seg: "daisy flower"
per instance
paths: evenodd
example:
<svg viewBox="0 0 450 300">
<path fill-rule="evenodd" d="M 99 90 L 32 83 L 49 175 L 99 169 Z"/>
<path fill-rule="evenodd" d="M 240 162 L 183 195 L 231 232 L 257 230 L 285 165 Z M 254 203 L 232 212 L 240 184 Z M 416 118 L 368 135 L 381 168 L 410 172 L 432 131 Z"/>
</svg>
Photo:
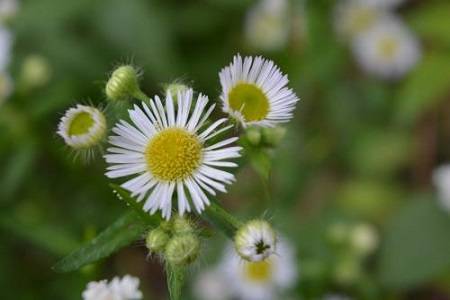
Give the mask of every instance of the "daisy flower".
<svg viewBox="0 0 450 300">
<path fill-rule="evenodd" d="M 219 74 L 222 90 L 221 99 L 223 103 L 223 110 L 241 122 L 244 127 L 248 125 L 257 125 L 265 127 L 273 127 L 278 123 L 288 122 L 292 117 L 295 105 L 299 100 L 295 94 L 291 89 L 287 88 L 288 80 L 287 76 L 282 74 L 278 67 L 272 61 L 263 59 L 262 57 L 245 57 L 243 61 L 240 55 L 236 55 L 230 65 L 221 70 Z"/>
<path fill-rule="evenodd" d="M 448 165 L 443 165 L 437 168 L 433 172 L 432 181 L 436 188 L 437 188 L 438 196 L 442 209 L 443 207 L 446 211 L 450 212 L 450 164 L 446 164 Z"/>
<path fill-rule="evenodd" d="M 282 293 L 293 286 L 297 279 L 297 263 L 293 249 L 285 240 L 281 239 L 277 249 L 277 253 L 262 261 L 254 262 L 244 261 L 231 249 L 229 249 L 219 267 L 224 277 L 224 283 L 229 289 L 232 294 L 239 299 L 246 300 L 261 300 L 282 299 Z"/>
<path fill-rule="evenodd" d="M 62 137 L 67 145 L 77 150 L 85 150 L 98 145 L 105 136 L 106 132 L 106 120 L 104 114 L 99 109 L 89 106 L 79 104 L 67 110 L 65 114 L 61 119 L 59 124 L 57 133 Z"/>
<path fill-rule="evenodd" d="M 353 46 L 353 51 L 361 68 L 367 72 L 386 79 L 391 79 L 400 77 L 410 70 L 418 61 L 421 55 L 420 45 L 416 38 L 405 25 L 399 19 L 393 18 L 384 18 L 366 32 L 354 39 Z"/>
<path fill-rule="evenodd" d="M 135 300 L 142 299 L 142 293 L 139 289 L 139 279 L 131 276 L 127 275 L 122 278 L 116 277 L 109 283 L 105 280 L 100 281 L 96 282 L 89 282 L 85 290 L 82 294 L 83 300 Z"/>
<path fill-rule="evenodd" d="M 113 130 L 116 135 L 110 137 L 110 142 L 113 147 L 109 148 L 105 160 L 110 164 L 105 175 L 111 178 L 133 176 L 121 186 L 128 190 L 140 201 L 145 199 L 144 210 L 152 214 L 161 209 L 164 218 L 169 219 L 172 211 L 172 197 L 176 192 L 178 203 L 178 211 L 180 215 L 191 211 L 191 202 L 197 212 L 201 213 L 210 202 L 205 192 L 215 196 L 216 190 L 225 192 L 225 184 L 230 184 L 235 180 L 234 175 L 219 168 L 238 166 L 227 160 L 241 156 L 239 152 L 241 147 L 228 146 L 239 138 L 234 137 L 219 141 L 212 145 L 207 145 L 212 138 L 230 128 L 231 125 L 220 128 L 228 119 L 223 118 L 203 128 L 214 108 L 214 104 L 207 108 L 208 98 L 200 94 L 197 100 L 193 100 L 193 89 L 178 93 L 176 109 L 171 94 L 167 94 L 164 106 L 158 96 L 146 103 L 142 102 L 141 108 L 136 105 L 129 113 L 133 125 L 123 120 L 118 123 Z"/>
<path fill-rule="evenodd" d="M 245 37 L 249 45 L 254 48 L 264 50 L 270 51 L 282 49 L 287 43 L 289 36 L 290 26 L 287 20 L 289 16 L 288 11 L 288 4 L 287 0 L 262 0 L 249 10 L 246 18 L 245 27 Z"/>
<path fill-rule="evenodd" d="M 228 286 L 224 282 L 224 277 L 222 273 L 218 268 L 211 268 L 213 269 L 203 271 L 199 274 L 195 280 L 193 289 L 194 295 L 197 297 L 194 299 L 207 300 L 226 300 L 230 299 L 232 295 L 230 293 Z"/>
</svg>

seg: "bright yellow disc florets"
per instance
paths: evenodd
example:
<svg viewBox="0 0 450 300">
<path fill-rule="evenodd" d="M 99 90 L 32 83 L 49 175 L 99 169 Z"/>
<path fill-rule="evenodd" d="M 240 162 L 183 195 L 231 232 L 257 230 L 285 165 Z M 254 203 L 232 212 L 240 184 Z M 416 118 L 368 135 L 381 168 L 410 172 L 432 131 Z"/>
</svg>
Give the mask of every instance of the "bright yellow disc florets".
<svg viewBox="0 0 450 300">
<path fill-rule="evenodd" d="M 202 153 L 202 145 L 197 137 L 183 129 L 177 128 L 170 128 L 162 131 L 155 136 L 148 145 L 145 154 L 148 167 L 150 172 L 158 179 L 166 181 L 175 181 L 183 179 L 192 174 L 200 164 Z"/>
<path fill-rule="evenodd" d="M 92 126 L 94 125 L 94 121 L 90 113 L 84 112 L 80 112 L 74 117 L 69 126 L 68 131 L 69 136 L 75 136 L 87 134 Z"/>
<path fill-rule="evenodd" d="M 239 83 L 229 92 L 228 99 L 229 105 L 232 110 L 238 111 L 242 114 L 246 121 L 258 121 L 262 120 L 266 117 L 269 112 L 269 101 L 267 97 L 260 88 L 253 84 L 243 83 Z"/>
<path fill-rule="evenodd" d="M 271 261 L 269 260 L 263 260 L 265 261 L 253 262 L 245 262 L 244 268 L 245 274 L 245 275 L 250 281 L 257 282 L 265 282 L 269 280 L 272 274 L 272 268 Z"/>
</svg>

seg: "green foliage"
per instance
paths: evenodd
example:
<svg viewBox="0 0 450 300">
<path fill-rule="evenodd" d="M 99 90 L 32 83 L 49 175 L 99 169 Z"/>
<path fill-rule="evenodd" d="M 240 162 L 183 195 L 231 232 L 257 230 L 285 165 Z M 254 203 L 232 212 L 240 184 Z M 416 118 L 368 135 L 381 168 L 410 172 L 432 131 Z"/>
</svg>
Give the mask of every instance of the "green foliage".
<svg viewBox="0 0 450 300">
<path fill-rule="evenodd" d="M 58 272 L 68 272 L 76 270 L 86 265 L 97 261 L 110 255 L 133 242 L 143 237 L 143 235 L 148 228 L 146 224 L 141 221 L 134 211 L 131 211 L 124 214 L 95 238 L 88 242 L 87 244 L 71 253 L 62 259 L 53 266 L 53 269 Z"/>
<path fill-rule="evenodd" d="M 172 266 L 168 264 L 166 264 L 166 276 L 167 284 L 169 291 L 170 299 L 173 300 L 179 300 L 183 299 L 182 295 L 182 291 L 185 280 L 187 269 L 187 267 L 177 266 L 179 267 Z"/>
<path fill-rule="evenodd" d="M 402 289 L 415 287 L 424 282 L 429 282 L 450 269 L 450 241 L 449 237 L 450 227 L 450 217 L 428 197 L 414 200 L 407 204 L 404 208 L 391 218 L 385 229 L 385 238 L 381 253 L 379 260 L 379 277 L 382 283 L 389 288 Z"/>
<path fill-rule="evenodd" d="M 214 202 L 210 202 L 212 203 L 205 209 L 204 213 L 200 216 L 221 231 L 231 239 L 233 239 L 235 233 L 242 223 L 233 216 L 227 212 L 219 205 Z"/>
</svg>

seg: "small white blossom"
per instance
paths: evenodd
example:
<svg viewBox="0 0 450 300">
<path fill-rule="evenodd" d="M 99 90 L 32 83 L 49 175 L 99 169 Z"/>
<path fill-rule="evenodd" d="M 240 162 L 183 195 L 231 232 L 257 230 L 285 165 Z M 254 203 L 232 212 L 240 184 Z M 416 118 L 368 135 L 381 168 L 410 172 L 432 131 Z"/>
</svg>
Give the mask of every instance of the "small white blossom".
<svg viewBox="0 0 450 300">
<path fill-rule="evenodd" d="M 122 278 L 116 277 L 109 283 L 105 280 L 97 282 L 92 282 L 88 283 L 87 287 L 82 294 L 83 300 L 137 300 L 142 299 L 142 293 L 139 289 L 139 279 L 131 276 L 127 275 Z"/>
<path fill-rule="evenodd" d="M 438 199 L 440 203 L 441 207 L 450 213 L 450 164 L 446 164 L 438 167 L 433 171 L 433 175 L 432 179 L 435 186 L 437 190 L 438 195 Z"/>
<path fill-rule="evenodd" d="M 385 79 L 394 79 L 403 75 L 415 66 L 421 55 L 421 49 L 418 40 L 400 19 L 391 17 L 387 17 L 380 20 L 373 26 L 365 32 L 357 36 L 353 41 L 353 51 L 357 61 L 363 70 L 370 73 Z"/>
<path fill-rule="evenodd" d="M 0 72 L 4 72 L 9 64 L 11 56 L 12 37 L 10 31 L 4 27 L 0 24 Z"/>
<path fill-rule="evenodd" d="M 282 49 L 288 43 L 290 29 L 289 22 L 289 4 L 287 0 L 261 0 L 248 11 L 245 24 L 245 36 L 248 43 L 251 47 L 258 49 L 270 51 Z"/>
<path fill-rule="evenodd" d="M 224 275 L 216 268 L 212 268 L 214 269 L 204 271 L 199 274 L 195 281 L 193 291 L 197 299 L 202 300 L 227 300 L 231 298 L 230 290 L 227 285 L 224 281 Z"/>
</svg>

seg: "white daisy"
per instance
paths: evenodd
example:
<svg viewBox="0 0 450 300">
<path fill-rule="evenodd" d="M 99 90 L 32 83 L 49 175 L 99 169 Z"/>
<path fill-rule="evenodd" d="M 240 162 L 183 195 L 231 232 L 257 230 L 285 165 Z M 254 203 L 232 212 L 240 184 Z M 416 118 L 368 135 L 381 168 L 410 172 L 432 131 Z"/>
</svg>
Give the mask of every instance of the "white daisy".
<svg viewBox="0 0 450 300">
<path fill-rule="evenodd" d="M 142 293 L 139 289 L 139 279 L 128 275 L 127 275 L 122 278 L 115 277 L 109 284 L 106 280 L 104 280 L 97 282 L 92 282 L 88 283 L 87 287 L 82 294 L 83 300 L 135 300 L 142 299 Z"/>
<path fill-rule="evenodd" d="M 235 179 L 231 173 L 218 169 L 224 167 L 237 167 L 235 163 L 226 161 L 240 156 L 240 147 L 232 146 L 226 146 L 236 141 L 237 137 L 229 138 L 208 146 L 207 143 L 214 137 L 228 129 L 232 125 L 216 130 L 228 120 L 226 118 L 218 120 L 202 130 L 215 106 L 213 105 L 206 109 L 208 98 L 200 94 L 193 109 L 193 90 L 189 89 L 178 94 L 177 109 L 169 92 L 166 97 L 164 106 L 159 97 L 155 96 L 154 100 L 150 99 L 148 105 L 142 102 L 142 109 L 135 105 L 129 112 L 133 125 L 123 120 L 118 123 L 112 131 L 117 135 L 110 137 L 110 143 L 114 146 L 108 149 L 109 154 L 104 156 L 109 165 L 106 175 L 111 178 L 134 176 L 121 186 L 128 190 L 141 201 L 145 198 L 144 210 L 152 214 L 160 209 L 164 218 L 169 219 L 171 215 L 173 195 L 176 191 L 178 202 L 178 211 L 180 215 L 191 211 L 190 201 L 197 212 L 201 213 L 210 202 L 204 191 L 212 195 L 216 194 L 215 190 L 225 192 L 225 184 L 231 184 Z"/>
<path fill-rule="evenodd" d="M 97 145 L 104 137 L 106 133 L 106 119 L 102 112 L 96 108 L 90 106 L 80 105 L 79 104 L 74 107 L 67 110 L 65 114 L 61 119 L 59 124 L 57 133 L 64 139 L 66 144 L 75 149 L 87 149 Z"/>
<path fill-rule="evenodd" d="M 255 262 L 263 260 L 275 253 L 276 250 L 277 238 L 276 234 L 271 225 L 267 221 L 261 220 L 252 220 L 243 225 L 236 233 L 234 240 L 236 251 L 243 259 Z"/>
<path fill-rule="evenodd" d="M 416 38 L 405 25 L 399 19 L 386 17 L 379 21 L 366 32 L 354 39 L 353 46 L 353 51 L 360 66 L 367 72 L 378 76 L 387 79 L 397 78 L 403 75 L 413 67 L 418 61 L 421 55 L 421 51 L 419 43 Z"/>
<path fill-rule="evenodd" d="M 288 4 L 287 0 L 262 0 L 248 11 L 245 24 L 245 37 L 249 45 L 254 48 L 264 50 L 270 51 L 282 49 L 288 43 L 290 27 L 288 19 L 289 15 Z"/>
<path fill-rule="evenodd" d="M 334 12 L 334 24 L 335 30 L 340 37 L 345 39 L 352 38 L 359 34 L 360 34 L 367 30 L 376 23 L 376 22 L 382 15 L 388 13 L 380 8 L 381 7 L 370 2 L 375 2 L 378 0 L 342 0 L 337 2 Z"/>
<path fill-rule="evenodd" d="M 19 4 L 17 0 L 0 0 L 0 21 L 7 20 L 13 17 L 17 14 L 18 6 Z"/>
<path fill-rule="evenodd" d="M 224 283 L 229 289 L 232 294 L 239 299 L 246 300 L 261 300 L 282 299 L 281 294 L 294 285 L 298 277 L 297 262 L 292 248 L 285 240 L 281 239 L 277 249 L 277 253 L 262 261 L 254 262 L 243 261 L 230 247 L 219 267 L 224 276 Z"/>
<path fill-rule="evenodd" d="M 240 121 L 244 126 L 251 125 L 259 125 L 265 127 L 272 127 L 279 123 L 287 122 L 292 118 L 295 105 L 299 100 L 293 91 L 287 87 L 288 81 L 287 76 L 282 74 L 279 69 L 272 61 L 263 59 L 262 57 L 245 57 L 243 61 L 240 55 L 236 55 L 233 60 L 233 64 L 221 70 L 219 74 L 222 90 L 221 99 L 223 103 L 223 110 Z"/>
<path fill-rule="evenodd" d="M 450 164 L 440 166 L 433 171 L 433 178 L 432 176 L 433 183 L 437 189 L 438 196 L 438 200 L 439 200 L 441 205 L 446 211 L 450 212 Z"/>
<path fill-rule="evenodd" d="M 10 61 L 11 51 L 12 41 L 12 37 L 10 32 L 4 27 L 0 24 L 0 71 L 5 71 Z"/>
</svg>

